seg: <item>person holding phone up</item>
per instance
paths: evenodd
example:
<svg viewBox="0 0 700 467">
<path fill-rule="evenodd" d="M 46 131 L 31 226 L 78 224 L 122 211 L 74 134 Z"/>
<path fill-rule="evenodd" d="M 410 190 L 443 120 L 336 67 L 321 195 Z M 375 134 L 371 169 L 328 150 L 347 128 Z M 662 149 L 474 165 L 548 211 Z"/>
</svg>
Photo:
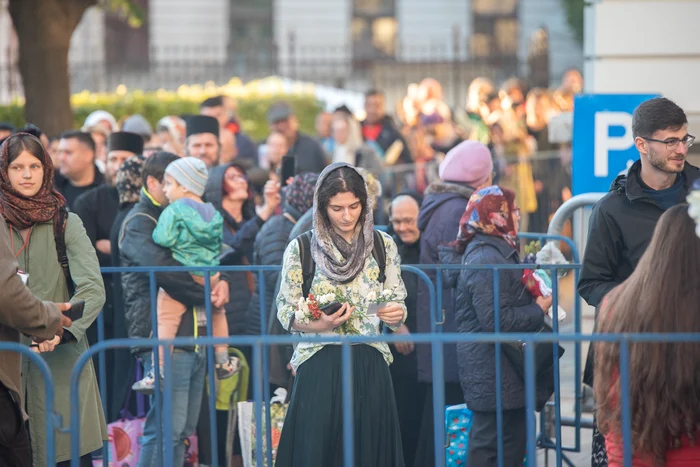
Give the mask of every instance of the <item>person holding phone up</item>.
<svg viewBox="0 0 700 467">
<path fill-rule="evenodd" d="M 67 212 L 65 199 L 53 187 L 53 165 L 41 142 L 31 134 L 19 133 L 8 138 L 0 148 L 0 213 L 4 217 L 11 247 L 19 266 L 19 274 L 32 293 L 40 299 L 59 303 L 71 300 L 76 309 L 74 315 L 75 319 L 64 331 L 62 336 L 36 343 L 51 371 L 55 390 L 54 407 L 64 421 L 70 420 L 70 382 L 72 370 L 80 355 L 89 350 L 85 332 L 96 318 L 105 301 L 105 291 L 96 254 L 79 218 L 74 214 Z M 107 437 L 107 429 L 92 361 L 88 361 L 81 375 L 79 388 L 80 410 L 80 465 L 91 465 L 90 453 L 100 448 Z M 32 457 L 35 466 L 47 466 L 46 454 L 45 395 L 43 378 L 38 368 L 32 362 L 24 361 L 22 374 L 25 382 Z M 56 431 L 56 461 L 58 466 L 67 466 L 70 462 L 70 434 Z M 67 260 L 67 268 L 62 267 L 60 256 Z M 80 316 L 80 305 L 84 301 L 84 314 Z"/>
<path fill-rule="evenodd" d="M 303 241 L 293 240 L 285 251 L 277 304 L 279 321 L 287 331 L 304 336 L 335 335 L 380 336 L 382 323 L 395 330 L 406 320 L 406 290 L 401 277 L 400 260 L 396 245 L 388 234 L 374 232 L 372 205 L 364 179 L 354 167 L 346 163 L 337 163 L 325 168 L 317 181 L 314 202 L 314 226 L 307 250 Z M 322 467 L 339 464 L 343 457 L 342 434 L 342 416 L 343 412 L 341 346 L 312 343 L 299 343 L 290 362 L 297 376 L 279 444 L 276 466 Z M 393 359 L 387 343 L 374 342 L 368 345 L 351 345 L 353 380 L 354 448 L 356 465 L 367 467 L 398 467 L 404 465 L 400 430 L 389 366 Z M 309 254 L 315 264 L 308 296 L 304 296 L 304 263 L 308 258 Z M 378 248 L 385 253 L 383 271 L 374 253 Z M 382 241 L 384 245 L 375 245 L 375 239 Z"/>
</svg>

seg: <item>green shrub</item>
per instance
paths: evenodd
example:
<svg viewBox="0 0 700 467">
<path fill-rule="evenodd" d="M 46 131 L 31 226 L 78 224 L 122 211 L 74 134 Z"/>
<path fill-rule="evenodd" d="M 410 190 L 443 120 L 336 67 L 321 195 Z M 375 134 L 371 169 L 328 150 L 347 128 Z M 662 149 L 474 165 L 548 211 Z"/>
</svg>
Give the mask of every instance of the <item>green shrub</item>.
<svg viewBox="0 0 700 467">
<path fill-rule="evenodd" d="M 107 110 L 119 121 L 123 118 L 136 114 L 142 114 L 154 127 L 160 118 L 170 115 L 197 114 L 200 102 L 210 95 L 199 94 L 182 96 L 177 93 L 160 91 L 146 93 L 137 91 L 122 94 L 114 93 L 108 94 L 82 93 L 72 96 L 72 103 L 75 128 L 80 128 L 89 114 L 96 110 Z M 322 110 L 322 104 L 311 95 L 260 95 L 252 94 L 244 97 L 237 97 L 238 107 L 237 113 L 245 132 L 256 141 L 264 139 L 268 133 L 266 113 L 270 105 L 279 100 L 286 100 L 294 109 L 299 119 L 301 131 L 313 134 L 316 115 Z M 19 102 L 8 105 L 0 106 L 0 121 L 7 121 L 19 127 L 25 124 L 23 105 Z"/>
</svg>

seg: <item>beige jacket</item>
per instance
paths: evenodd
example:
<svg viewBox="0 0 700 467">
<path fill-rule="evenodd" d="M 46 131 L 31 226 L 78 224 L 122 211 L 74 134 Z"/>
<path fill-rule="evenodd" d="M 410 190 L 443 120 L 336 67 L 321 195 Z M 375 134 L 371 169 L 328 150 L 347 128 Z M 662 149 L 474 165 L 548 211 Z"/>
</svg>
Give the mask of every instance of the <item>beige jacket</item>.
<svg viewBox="0 0 700 467">
<path fill-rule="evenodd" d="M 30 336 L 46 339 L 52 339 L 60 326 L 61 320 L 61 313 L 55 304 L 48 302 L 43 302 L 36 298 L 22 282 L 21 278 L 17 275 L 18 263 L 11 249 L 9 236 L 7 228 L 0 228 L 0 342 L 20 342 L 20 332 Z M 19 389 L 21 385 L 20 367 L 21 363 L 21 357 L 19 353 L 3 350 L 0 354 L 0 383 L 12 392 L 15 399 L 20 405 L 25 418 L 24 407 Z M 0 215 L 0 226 L 4 227 L 5 221 Z"/>
</svg>

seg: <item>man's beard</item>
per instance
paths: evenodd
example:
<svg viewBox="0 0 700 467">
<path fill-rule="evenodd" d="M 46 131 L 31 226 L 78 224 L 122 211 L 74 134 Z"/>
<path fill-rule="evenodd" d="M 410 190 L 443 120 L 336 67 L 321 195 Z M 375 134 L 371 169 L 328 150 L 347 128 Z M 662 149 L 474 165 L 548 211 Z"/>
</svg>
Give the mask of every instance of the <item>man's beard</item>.
<svg viewBox="0 0 700 467">
<path fill-rule="evenodd" d="M 668 163 L 669 158 L 661 156 L 654 152 L 653 148 L 649 148 L 649 161 L 652 166 L 658 170 L 664 172 L 664 173 L 675 174 L 679 173 L 683 171 L 683 166 L 678 170 L 669 166 Z M 673 158 L 678 157 L 676 153 Z"/>
</svg>

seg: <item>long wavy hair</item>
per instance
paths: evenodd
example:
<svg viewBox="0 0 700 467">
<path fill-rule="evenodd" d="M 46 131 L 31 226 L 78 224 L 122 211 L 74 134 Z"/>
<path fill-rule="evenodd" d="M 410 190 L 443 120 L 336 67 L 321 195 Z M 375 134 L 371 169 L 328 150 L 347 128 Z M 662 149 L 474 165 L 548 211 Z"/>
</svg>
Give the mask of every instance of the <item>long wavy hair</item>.
<svg viewBox="0 0 700 467">
<path fill-rule="evenodd" d="M 696 224 L 688 215 L 688 205 L 678 205 L 668 210 L 658 222 L 650 244 L 631 277 L 611 292 L 604 303 L 598 321 L 600 333 L 672 333 L 685 332 L 700 333 L 700 239 L 696 234 Z M 651 456 L 658 467 L 664 465 L 667 450 L 680 446 L 681 439 L 685 437 L 692 442 L 697 439 L 700 422 L 700 343 L 644 342 L 629 343 L 629 367 L 630 407 L 634 456 Z M 619 436 L 621 432 L 621 406 L 620 402 L 619 347 L 618 343 L 597 343 L 596 347 L 594 388 L 598 407 L 597 416 L 598 427 L 603 434 L 613 433 Z"/>
</svg>

